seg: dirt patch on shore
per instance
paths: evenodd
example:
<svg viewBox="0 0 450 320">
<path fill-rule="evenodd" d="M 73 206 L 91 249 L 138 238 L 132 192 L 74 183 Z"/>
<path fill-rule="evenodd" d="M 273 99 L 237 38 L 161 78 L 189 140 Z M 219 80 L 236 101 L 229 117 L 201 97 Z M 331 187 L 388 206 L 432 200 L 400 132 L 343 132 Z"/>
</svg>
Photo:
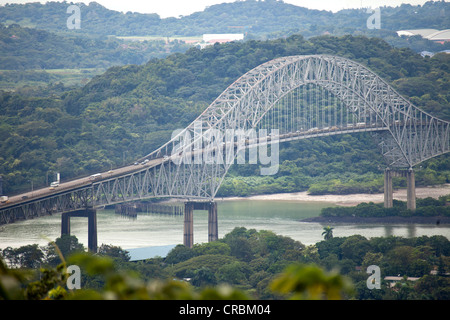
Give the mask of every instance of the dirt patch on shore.
<svg viewBox="0 0 450 320">
<path fill-rule="evenodd" d="M 280 200 L 306 202 L 325 202 L 343 206 L 354 206 L 363 202 L 369 203 L 367 202 L 382 203 L 384 200 L 384 194 L 360 194 L 338 195 L 310 195 L 306 192 L 298 192 L 296 193 L 284 193 L 274 194 L 258 195 L 247 197 L 216 198 L 216 200 Z M 431 197 L 436 199 L 442 196 L 450 194 L 450 184 L 440 185 L 442 186 L 430 187 L 426 187 L 416 188 L 416 198 L 424 198 Z M 394 190 L 394 199 L 398 200 L 405 201 L 407 197 L 405 189 Z"/>
</svg>

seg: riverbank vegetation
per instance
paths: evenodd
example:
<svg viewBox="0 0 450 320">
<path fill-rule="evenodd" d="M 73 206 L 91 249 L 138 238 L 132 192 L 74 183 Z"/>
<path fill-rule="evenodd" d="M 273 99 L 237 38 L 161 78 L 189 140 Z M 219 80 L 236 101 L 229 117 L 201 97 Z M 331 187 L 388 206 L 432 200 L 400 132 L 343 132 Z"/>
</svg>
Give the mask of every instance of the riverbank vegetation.
<svg viewBox="0 0 450 320">
<path fill-rule="evenodd" d="M 321 211 L 320 217 L 328 218 L 337 217 L 372 218 L 395 217 L 445 217 L 450 218 L 450 207 L 449 205 L 450 195 L 442 196 L 437 199 L 429 197 L 422 199 L 416 199 L 416 210 L 411 210 L 407 209 L 406 202 L 402 201 L 394 200 L 394 204 L 392 208 L 385 208 L 383 203 L 361 203 L 356 206 L 350 207 L 339 207 L 341 206 L 323 208 Z"/>
<path fill-rule="evenodd" d="M 104 299 L 108 297 L 114 299 L 210 299 L 216 297 L 228 299 L 263 299 L 311 298 L 328 299 L 332 298 L 347 299 L 382 299 L 395 300 L 422 299 L 427 300 L 450 299 L 450 241 L 442 236 L 405 238 L 392 236 L 367 239 L 360 235 L 337 237 L 330 236 L 314 245 L 306 246 L 288 237 L 277 235 L 269 231 L 240 228 L 235 229 L 216 242 L 197 244 L 191 249 L 179 244 L 163 258 L 159 257 L 130 262 L 128 253 L 117 246 L 102 245 L 97 255 L 85 253 L 75 236 L 65 236 L 43 248 L 33 245 L 15 249 L 6 247 L 1 253 L 8 265 L 4 265 L 0 272 L 1 298 L 50 299 Z M 81 268 L 81 290 L 70 291 L 65 287 L 67 276 L 60 264 L 67 260 L 67 264 L 75 264 Z M 370 264 L 380 266 L 381 289 L 368 289 L 366 282 L 369 276 L 365 271 Z M 384 277 L 400 275 L 399 283 L 393 285 Z M 408 281 L 406 277 L 415 277 L 417 281 Z M 318 286 L 323 289 L 314 293 Z M 13 279 L 17 282 L 6 282 Z"/>
</svg>

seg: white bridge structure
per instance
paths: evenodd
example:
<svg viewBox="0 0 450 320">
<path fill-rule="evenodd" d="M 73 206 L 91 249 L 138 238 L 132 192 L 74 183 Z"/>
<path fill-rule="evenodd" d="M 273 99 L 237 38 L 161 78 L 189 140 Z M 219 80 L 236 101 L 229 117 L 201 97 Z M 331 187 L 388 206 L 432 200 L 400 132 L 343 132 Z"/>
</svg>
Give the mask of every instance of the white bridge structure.
<svg viewBox="0 0 450 320">
<path fill-rule="evenodd" d="M 63 233 L 70 232 L 67 216 L 78 214 L 90 216 L 90 228 L 96 232 L 95 209 L 109 205 L 149 198 L 175 198 L 186 199 L 184 244 L 192 247 L 192 210 L 201 207 L 210 211 L 210 241 L 217 239 L 217 207 L 214 202 L 215 196 L 230 166 L 248 153 L 251 162 L 251 151 L 261 147 L 266 151 L 264 155 L 271 153 L 271 158 L 260 159 L 263 174 L 273 174 L 277 170 L 276 153 L 279 142 L 358 132 L 369 132 L 375 140 L 386 162 L 385 183 L 385 207 L 392 207 L 392 173 L 402 171 L 407 176 L 408 188 L 408 208 L 415 210 L 414 166 L 426 160 L 449 152 L 450 132 L 450 123 L 435 117 L 421 110 L 394 90 L 389 84 L 363 65 L 342 57 L 327 55 L 306 55 L 281 57 L 267 62 L 251 70 L 239 78 L 214 100 L 194 122 L 182 130 L 178 130 L 171 140 L 156 150 L 141 158 L 138 165 L 130 165 L 89 177 L 63 183 L 52 191 L 48 188 L 13 197 L 0 206 L 0 224 L 63 212 Z M 91 250 L 96 250 L 96 236 L 92 235 Z M 205 203 L 197 206 L 191 205 L 193 201 Z"/>
</svg>

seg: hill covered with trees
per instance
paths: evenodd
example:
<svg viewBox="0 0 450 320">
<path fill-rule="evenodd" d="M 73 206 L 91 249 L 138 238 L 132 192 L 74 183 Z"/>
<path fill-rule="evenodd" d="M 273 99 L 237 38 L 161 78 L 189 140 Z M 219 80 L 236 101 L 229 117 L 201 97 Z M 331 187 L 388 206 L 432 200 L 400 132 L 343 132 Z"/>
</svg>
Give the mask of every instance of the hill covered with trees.
<svg viewBox="0 0 450 320">
<path fill-rule="evenodd" d="M 163 59 L 153 59 L 143 65 L 113 66 L 103 74 L 95 77 L 83 87 L 70 90 L 60 86 L 52 86 L 38 89 L 24 88 L 15 92 L 3 92 L 0 96 L 1 115 L 0 120 L 0 173 L 4 179 L 4 191 L 10 193 L 28 189 L 33 181 L 35 187 L 45 185 L 48 177 L 60 171 L 63 180 L 104 170 L 130 162 L 152 151 L 168 140 L 173 130 L 184 127 L 192 121 L 229 85 L 244 73 L 262 63 L 281 56 L 309 54 L 334 54 L 352 59 L 365 65 L 378 74 L 419 107 L 443 119 L 450 119 L 448 90 L 450 67 L 450 56 L 441 53 L 431 58 L 424 58 L 410 50 L 392 47 L 381 39 L 358 36 L 323 36 L 306 39 L 298 34 L 285 39 L 239 42 L 213 46 L 203 49 L 191 48 L 185 53 L 173 54 Z M 257 165 L 235 166 L 223 184 L 220 195 L 245 195 L 270 192 L 288 192 L 322 188 L 329 193 L 376 192 L 381 190 L 383 162 L 376 146 L 367 134 L 347 135 L 287 143 L 281 149 L 281 163 L 278 175 L 269 177 L 255 176 L 259 169 Z M 429 161 L 416 173 L 417 185 L 424 185 L 449 182 L 449 157 L 443 156 Z M 396 186 L 402 185 L 403 181 L 396 181 Z"/>
<path fill-rule="evenodd" d="M 17 24 L 13 24 L 6 27 L 0 24 L 0 70 L 53 69 L 94 68 L 107 68 L 115 65 L 138 64 L 144 64 L 152 57 L 160 58 L 167 56 L 167 51 L 172 52 L 185 51 L 190 47 L 177 43 L 178 47 L 173 45 L 169 46 L 163 41 L 128 42 L 114 38 L 102 39 L 98 37 L 84 37 L 73 35 L 61 35 L 43 30 L 23 27 Z"/>
<path fill-rule="evenodd" d="M 381 28 L 369 29 L 366 22 L 373 13 L 366 8 L 341 10 L 335 13 L 323 10 L 313 10 L 275 0 L 258 1 L 248 0 L 213 5 L 202 11 L 185 16 L 161 19 L 157 14 L 144 14 L 133 12 L 123 13 L 108 9 L 93 1 L 87 5 L 79 3 L 81 18 L 80 29 L 67 29 L 67 20 L 70 15 L 66 11 L 71 2 L 57 2 L 18 4 L 9 4 L 0 7 L 0 22 L 5 25 L 18 24 L 24 27 L 29 27 L 72 36 L 97 37 L 124 36 L 156 36 L 163 37 L 186 36 L 200 36 L 206 33 L 246 33 L 246 39 L 274 39 L 300 33 L 307 38 L 327 34 L 339 36 L 347 34 L 373 36 L 382 38 L 392 45 L 400 47 L 409 47 L 418 52 L 425 50 L 436 52 L 448 49 L 448 45 L 437 44 L 420 37 L 400 38 L 395 31 L 407 29 L 433 28 L 441 30 L 450 28 L 449 10 L 450 12 L 450 3 L 442 1 L 430 1 L 421 6 L 414 6 L 406 4 L 396 7 L 381 7 Z"/>
<path fill-rule="evenodd" d="M 248 27 L 239 31 L 246 31 L 257 36 L 266 35 L 276 32 L 284 33 L 293 30 L 300 32 L 309 31 L 311 36 L 321 35 L 325 31 L 336 35 L 356 31 L 367 31 L 367 20 L 372 13 L 368 12 L 367 8 L 342 10 L 335 13 L 324 10 L 313 10 L 275 0 L 258 1 L 254 0 L 246 0 L 209 6 L 205 10 L 184 16 L 161 19 L 157 14 L 143 14 L 135 12 L 129 12 L 123 13 L 108 9 L 95 2 L 87 4 L 78 3 L 81 13 L 81 28 L 75 32 L 85 34 L 127 36 L 132 35 L 149 35 L 172 36 L 176 35 L 197 36 L 206 33 L 228 33 L 236 31 L 235 27 Z M 408 29 L 430 28 L 445 29 L 450 28 L 450 20 L 447 13 L 450 8 L 450 4 L 443 1 L 430 1 L 422 5 L 414 5 L 405 4 L 395 7 L 381 7 L 382 15 L 382 29 L 393 31 Z M 25 26 L 57 32 L 67 32 L 67 18 L 71 15 L 66 12 L 68 7 L 72 2 L 48 2 L 44 4 L 37 3 L 23 4 L 8 4 L 0 8 L 0 21 L 7 24 L 16 23 Z"/>
<path fill-rule="evenodd" d="M 157 14 L 123 13 L 108 9 L 93 1 L 88 5 L 81 3 L 75 4 L 80 8 L 81 20 L 80 29 L 68 29 L 67 22 L 70 16 L 66 10 L 72 2 L 56 2 L 0 5 L 0 89 L 13 90 L 18 87 L 61 82 L 67 85 L 81 86 L 94 76 L 103 73 L 106 68 L 117 65 L 144 64 L 152 58 L 163 58 L 174 52 L 186 52 L 204 33 L 245 33 L 245 41 L 284 38 L 301 33 L 306 39 L 323 35 L 341 36 L 346 35 L 377 37 L 396 47 L 407 47 L 417 52 L 425 51 L 438 52 L 450 48 L 450 43 L 443 44 L 432 42 L 419 36 L 409 37 L 399 37 L 395 31 L 402 29 L 425 28 L 447 29 L 450 24 L 445 12 L 450 10 L 449 3 L 430 1 L 421 6 L 402 5 L 398 7 L 381 7 L 381 29 L 369 29 L 366 24 L 373 11 L 364 8 L 336 12 L 313 10 L 273 0 L 260 1 L 248 0 L 215 5 L 186 16 L 162 19 Z"/>
</svg>

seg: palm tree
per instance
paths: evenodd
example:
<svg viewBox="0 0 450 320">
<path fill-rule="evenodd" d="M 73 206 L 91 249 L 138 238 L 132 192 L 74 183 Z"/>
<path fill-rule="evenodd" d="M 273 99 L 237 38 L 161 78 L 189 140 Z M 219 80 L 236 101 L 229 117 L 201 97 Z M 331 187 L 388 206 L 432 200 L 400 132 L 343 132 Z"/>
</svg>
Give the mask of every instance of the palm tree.
<svg viewBox="0 0 450 320">
<path fill-rule="evenodd" d="M 329 226 L 323 228 L 324 230 L 322 234 L 323 235 L 325 240 L 327 240 L 333 237 L 333 233 L 332 230 L 335 229 Z"/>
</svg>

